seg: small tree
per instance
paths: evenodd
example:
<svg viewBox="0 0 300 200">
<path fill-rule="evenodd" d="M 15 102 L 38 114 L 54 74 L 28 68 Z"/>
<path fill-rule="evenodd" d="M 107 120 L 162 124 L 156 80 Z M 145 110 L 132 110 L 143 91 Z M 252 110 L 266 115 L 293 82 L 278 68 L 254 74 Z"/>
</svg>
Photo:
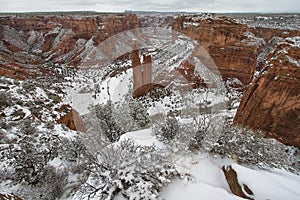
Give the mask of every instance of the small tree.
<svg viewBox="0 0 300 200">
<path fill-rule="evenodd" d="M 11 99 L 11 95 L 9 93 L 5 92 L 0 92 L 0 109 L 3 108 L 4 108 L 11 105 L 12 104 Z"/>
<path fill-rule="evenodd" d="M 111 101 L 109 101 L 107 102 L 109 103 L 100 105 L 100 104 L 95 105 L 95 110 L 96 116 L 98 120 L 100 126 L 102 130 L 102 134 L 103 132 L 111 142 L 113 142 L 117 141 L 124 132 L 118 124 L 117 124 L 115 119 L 113 115 L 113 106 Z"/>
<path fill-rule="evenodd" d="M 139 127 L 143 128 L 147 127 L 150 121 L 149 118 L 149 113 L 148 115 L 147 110 L 143 105 L 143 104 L 136 100 L 132 99 L 129 103 L 129 114 L 134 121 L 139 125 Z"/>
<path fill-rule="evenodd" d="M 172 140 L 177 136 L 180 131 L 180 126 L 178 122 L 178 121 L 174 115 L 169 115 L 162 121 L 158 121 L 153 125 L 153 129 L 155 134 L 158 138 L 158 139 L 166 142 Z"/>
</svg>

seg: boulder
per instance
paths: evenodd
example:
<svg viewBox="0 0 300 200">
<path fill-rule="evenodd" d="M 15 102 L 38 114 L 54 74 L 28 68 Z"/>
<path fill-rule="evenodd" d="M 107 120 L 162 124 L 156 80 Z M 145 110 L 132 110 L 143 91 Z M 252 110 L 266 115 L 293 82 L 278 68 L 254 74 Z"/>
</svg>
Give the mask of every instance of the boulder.
<svg viewBox="0 0 300 200">
<path fill-rule="evenodd" d="M 57 110 L 62 113 L 61 117 L 56 121 L 60 124 L 63 124 L 70 128 L 72 130 L 80 131 L 82 132 L 86 132 L 87 130 L 85 126 L 83 121 L 78 112 L 69 105 L 63 105 Z"/>
</svg>

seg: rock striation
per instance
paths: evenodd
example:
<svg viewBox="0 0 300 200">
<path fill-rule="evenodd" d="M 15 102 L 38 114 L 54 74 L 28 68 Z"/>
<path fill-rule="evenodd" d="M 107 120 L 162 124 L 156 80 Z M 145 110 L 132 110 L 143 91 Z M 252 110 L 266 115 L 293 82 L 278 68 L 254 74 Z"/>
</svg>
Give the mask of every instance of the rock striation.
<svg viewBox="0 0 300 200">
<path fill-rule="evenodd" d="M 7 76 L 19 79 L 36 78 L 40 75 L 50 75 L 55 76 L 59 73 L 64 73 L 65 68 L 76 69 L 84 58 L 91 52 L 103 41 L 120 32 L 150 25 L 154 23 L 169 27 L 197 41 L 207 52 L 211 56 L 224 80 L 231 79 L 239 79 L 243 85 L 239 86 L 243 89 L 249 85 L 243 98 L 234 121 L 237 124 L 246 125 L 254 129 L 261 129 L 286 144 L 300 146 L 299 125 L 299 39 L 300 31 L 258 27 L 249 27 L 245 24 L 239 23 L 232 19 L 224 17 L 211 18 L 194 15 L 182 15 L 174 17 L 160 18 L 147 18 L 131 14 L 61 14 L 33 15 L 0 15 L 0 76 Z M 183 88 L 205 87 L 201 76 L 195 76 L 193 63 L 185 61 L 181 62 L 180 66 L 169 73 L 162 74 L 153 80 L 151 74 L 151 57 L 146 56 L 141 60 L 138 50 L 131 53 L 132 64 L 135 78 L 133 96 L 137 97 L 146 93 L 154 87 L 163 87 L 170 84 L 174 78 L 182 79 Z M 71 125 L 67 115 L 63 123 Z M 174 32 L 173 41 L 177 37 Z M 108 45 L 108 53 L 112 51 Z"/>
<path fill-rule="evenodd" d="M 196 16 L 191 16 L 189 17 L 183 16 L 176 19 L 173 24 L 173 29 L 185 34 L 198 42 L 208 53 L 214 61 L 220 73 L 225 80 L 230 77 L 234 77 L 240 79 L 244 84 L 248 84 L 251 82 L 256 63 L 257 49 L 261 44 L 259 39 L 256 44 L 251 45 L 248 41 L 248 35 L 245 35 L 249 29 L 246 24 L 240 24 L 226 18 L 218 18 L 214 19 L 208 18 L 203 19 Z"/>
<path fill-rule="evenodd" d="M 291 37 L 284 39 L 280 38 L 275 45 L 273 50 L 268 53 L 263 68 L 253 82 L 249 87 L 242 98 L 241 102 L 234 120 L 236 124 L 246 125 L 253 129 L 259 129 L 265 131 L 269 136 L 277 138 L 280 141 L 286 144 L 300 147 L 300 94 L 300 37 Z"/>
<path fill-rule="evenodd" d="M 200 18 L 196 15 L 194 16 L 178 16 L 173 22 L 173 29 L 185 34 L 198 42 L 208 53 L 211 56 L 224 80 L 231 78 L 236 78 L 246 85 L 251 83 L 256 68 L 257 60 L 260 51 L 268 41 L 275 37 L 284 37 L 299 36 L 299 30 L 289 30 L 266 28 L 259 27 L 255 28 L 249 27 L 245 24 L 237 23 L 234 19 L 230 19 L 225 17 L 221 17 L 213 19 L 211 18 Z"/>
<path fill-rule="evenodd" d="M 8 16 L 0 17 L 0 68 L 0 74 L 20 79 L 33 78 L 40 74 L 52 74 L 55 67 L 62 65 L 69 67 L 77 67 L 81 61 L 91 49 L 106 39 L 120 32 L 136 28 L 140 26 L 140 20 L 134 15 L 118 14 L 120 15 L 108 14 L 93 15 L 95 16 L 75 15 L 48 15 L 44 16 L 40 15 L 32 15 Z"/>
</svg>

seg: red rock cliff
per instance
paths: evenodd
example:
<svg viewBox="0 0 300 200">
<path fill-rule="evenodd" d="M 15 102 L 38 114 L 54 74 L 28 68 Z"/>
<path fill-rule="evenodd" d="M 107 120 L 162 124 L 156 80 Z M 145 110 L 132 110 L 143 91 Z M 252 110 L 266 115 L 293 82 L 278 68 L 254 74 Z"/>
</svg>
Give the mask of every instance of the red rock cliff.
<svg viewBox="0 0 300 200">
<path fill-rule="evenodd" d="M 293 38 L 288 38 L 283 40 L 275 46 L 275 50 L 268 54 L 264 68 L 259 75 L 250 86 L 244 95 L 240 104 L 240 106 L 234 120 L 235 124 L 242 124 L 247 125 L 251 128 L 264 130 L 271 136 L 286 144 L 300 147 L 300 64 L 300 37 L 295 37 Z"/>
<path fill-rule="evenodd" d="M 140 50 L 136 49 L 132 51 L 131 55 L 133 72 L 133 97 L 139 97 L 144 95 L 148 93 L 155 85 L 156 84 L 152 84 L 152 62 L 151 57 L 152 56 L 143 54 L 143 62 L 141 63 L 139 55 L 139 51 Z"/>
<path fill-rule="evenodd" d="M 22 79 L 26 77 L 33 77 L 38 74 L 51 73 L 50 66 L 64 64 L 70 66 L 77 66 L 91 46 L 95 46 L 109 37 L 117 33 L 127 30 L 136 28 L 140 26 L 140 20 L 134 15 L 119 15 L 99 14 L 101 15 L 85 16 L 76 15 L 56 16 L 51 15 L 47 16 L 22 16 L 0 17 L 0 37 L 2 44 L 0 47 L 0 53 L 1 75 L 7 75 L 11 77 Z"/>
<path fill-rule="evenodd" d="M 252 81 L 253 76 L 256 66 L 257 58 L 259 51 L 264 45 L 267 42 L 274 37 L 282 37 L 299 36 L 299 30 L 287 30 L 267 28 L 251 28 L 244 24 L 238 23 L 231 19 L 224 17 L 213 19 L 202 19 L 196 16 L 182 16 L 176 18 L 173 23 L 173 29 L 185 34 L 195 40 L 207 51 L 214 61 L 220 73 L 225 80 L 228 78 L 237 78 L 247 85 Z"/>
<path fill-rule="evenodd" d="M 196 16 L 192 17 L 187 17 L 183 16 L 176 19 L 173 24 L 173 29 L 183 33 L 195 40 L 206 50 L 213 59 L 224 79 L 231 77 L 239 78 L 245 85 L 251 82 L 256 63 L 257 50 L 257 46 L 249 44 L 247 40 L 247 35 L 245 35 L 249 28 L 243 24 L 239 24 L 226 18 L 208 19 L 198 19 Z"/>
</svg>

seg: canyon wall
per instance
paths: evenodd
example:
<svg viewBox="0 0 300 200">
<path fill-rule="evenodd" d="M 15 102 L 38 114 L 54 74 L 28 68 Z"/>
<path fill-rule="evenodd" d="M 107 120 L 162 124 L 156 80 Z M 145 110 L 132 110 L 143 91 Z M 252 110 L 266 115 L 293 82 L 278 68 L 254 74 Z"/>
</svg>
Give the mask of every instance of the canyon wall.
<svg viewBox="0 0 300 200">
<path fill-rule="evenodd" d="M 131 30 L 140 26 L 140 22 L 136 15 L 114 14 L 100 14 L 93 16 L 69 15 L 51 15 L 47 16 L 37 15 L 28 15 L 0 17 L 0 67 L 1 65 L 0 74 L 20 79 L 29 78 L 33 78 L 39 74 L 51 74 L 53 67 L 60 65 L 64 65 L 68 67 L 77 67 L 80 62 L 92 48 L 96 46 L 101 42 L 117 33 L 127 30 Z"/>
<path fill-rule="evenodd" d="M 247 88 L 234 121 L 237 124 L 246 125 L 254 129 L 262 129 L 272 136 L 287 144 L 300 146 L 299 131 L 299 98 L 299 40 L 296 36 L 300 36 L 300 30 L 289 30 L 254 27 L 249 27 L 245 24 L 238 23 L 234 20 L 222 17 L 212 19 L 189 15 L 170 17 L 158 19 L 154 17 L 147 19 L 135 15 L 125 14 L 65 15 L 38 15 L 9 15 L 0 17 L 0 76 L 7 76 L 19 79 L 34 78 L 42 74 L 55 76 L 58 68 L 62 70 L 66 67 L 77 68 L 83 58 L 104 40 L 120 32 L 161 22 L 163 26 L 172 27 L 176 31 L 180 32 L 197 41 L 208 53 L 214 61 L 224 80 L 235 78 L 240 80 Z M 133 96 L 140 96 L 156 86 L 151 83 L 151 75 L 145 77 L 141 69 L 135 68 L 134 73 L 136 83 Z M 184 76 L 184 80 L 195 82 L 187 87 L 205 86 L 200 77 L 194 78 L 193 63 L 183 62 L 175 72 Z M 132 66 L 150 66 L 145 71 L 150 71 L 152 62 L 150 57 L 145 56 L 142 64 L 137 51 L 132 53 Z M 173 74 L 165 74 L 160 83 Z M 271 44 L 275 36 L 287 39 L 279 39 Z M 259 75 L 253 80 L 256 71 Z M 139 90 L 137 85 L 144 85 Z M 294 41 L 287 38 L 294 37 Z M 174 40 L 177 34 L 173 34 Z"/>
<path fill-rule="evenodd" d="M 271 136 L 286 144 L 300 147 L 300 63 L 300 37 L 294 37 L 290 38 L 284 39 L 275 44 L 274 50 L 269 53 L 264 64 L 263 69 L 244 94 L 237 113 L 234 120 L 235 124 L 240 124 L 247 125 L 252 128 L 257 130 L 259 129 L 264 131 Z"/>
<path fill-rule="evenodd" d="M 246 24 L 239 24 L 226 18 L 209 19 L 211 18 L 204 19 L 200 19 L 196 16 L 191 16 L 189 17 L 184 16 L 180 17 L 177 17 L 173 24 L 173 29 L 185 34 L 198 42 L 208 53 L 214 61 L 220 73 L 225 80 L 230 77 L 238 78 L 240 80 L 245 84 L 250 84 L 256 64 L 257 49 L 261 44 L 262 41 L 258 39 L 252 45 L 249 41 L 248 35 L 246 34 L 249 29 Z"/>
<path fill-rule="evenodd" d="M 236 78 L 246 85 L 246 91 L 243 97 L 239 108 L 234 120 L 235 124 L 245 125 L 253 129 L 265 131 L 269 136 L 273 137 L 286 144 L 300 147 L 300 82 L 299 78 L 300 68 L 300 48 L 299 41 L 300 31 L 257 27 L 249 27 L 244 24 L 239 24 L 232 20 L 224 18 L 210 19 L 200 19 L 195 16 L 182 16 L 175 19 L 173 26 L 174 29 L 185 34 L 194 39 L 210 54 L 224 80 L 231 78 Z M 253 81 L 255 71 L 259 75 Z"/>
<path fill-rule="evenodd" d="M 257 28 L 249 27 L 245 24 L 237 23 L 234 19 L 230 19 L 225 17 L 221 17 L 213 19 L 211 18 L 200 18 L 196 15 L 194 16 L 178 16 L 173 22 L 173 30 L 186 34 L 189 37 L 197 41 L 208 53 L 211 56 L 224 80 L 231 78 L 236 78 L 246 85 L 252 81 L 254 72 L 256 68 L 257 60 L 260 51 L 268 41 L 274 37 L 284 37 L 299 36 L 299 30 L 288 30 L 267 28 L 255 27 Z"/>
</svg>

